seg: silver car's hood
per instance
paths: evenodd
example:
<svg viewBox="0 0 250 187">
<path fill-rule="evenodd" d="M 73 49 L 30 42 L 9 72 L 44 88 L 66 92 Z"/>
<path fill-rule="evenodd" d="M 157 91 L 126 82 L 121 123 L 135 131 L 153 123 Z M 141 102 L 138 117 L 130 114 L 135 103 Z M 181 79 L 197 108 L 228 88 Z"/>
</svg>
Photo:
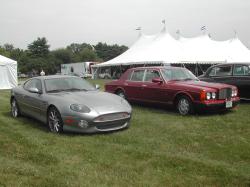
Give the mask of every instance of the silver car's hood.
<svg viewBox="0 0 250 187">
<path fill-rule="evenodd" d="M 64 100 L 69 102 L 72 104 L 83 104 L 101 114 L 103 113 L 116 112 L 122 111 L 131 110 L 131 109 L 127 101 L 116 95 L 104 92 L 98 91 L 83 91 L 79 92 L 63 92 L 51 94 L 49 95 L 54 95 L 58 96 L 62 98 L 62 102 Z"/>
</svg>

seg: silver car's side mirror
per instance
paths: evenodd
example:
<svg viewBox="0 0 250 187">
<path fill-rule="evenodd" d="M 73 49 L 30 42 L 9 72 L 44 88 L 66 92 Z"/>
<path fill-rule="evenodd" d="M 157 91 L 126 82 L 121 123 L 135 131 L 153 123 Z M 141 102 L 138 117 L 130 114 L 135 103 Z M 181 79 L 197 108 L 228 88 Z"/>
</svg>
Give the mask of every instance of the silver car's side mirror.
<svg viewBox="0 0 250 187">
<path fill-rule="evenodd" d="M 41 92 L 37 89 L 39 88 L 31 87 L 33 88 L 29 88 L 28 91 L 32 93 L 35 93 L 40 94 Z"/>
<path fill-rule="evenodd" d="M 96 84 L 95 87 L 96 89 L 100 89 L 100 85 Z"/>
</svg>

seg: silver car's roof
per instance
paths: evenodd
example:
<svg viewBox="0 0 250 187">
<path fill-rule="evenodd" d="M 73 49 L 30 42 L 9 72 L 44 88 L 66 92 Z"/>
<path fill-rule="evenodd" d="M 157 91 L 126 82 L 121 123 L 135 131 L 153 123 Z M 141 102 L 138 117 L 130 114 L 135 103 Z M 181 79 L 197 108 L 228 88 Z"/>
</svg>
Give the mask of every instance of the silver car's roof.
<svg viewBox="0 0 250 187">
<path fill-rule="evenodd" d="M 43 80 L 50 79 L 65 78 L 73 77 L 77 77 L 77 76 L 63 75 L 47 75 L 49 76 L 44 76 L 32 77 L 35 78 Z"/>
</svg>

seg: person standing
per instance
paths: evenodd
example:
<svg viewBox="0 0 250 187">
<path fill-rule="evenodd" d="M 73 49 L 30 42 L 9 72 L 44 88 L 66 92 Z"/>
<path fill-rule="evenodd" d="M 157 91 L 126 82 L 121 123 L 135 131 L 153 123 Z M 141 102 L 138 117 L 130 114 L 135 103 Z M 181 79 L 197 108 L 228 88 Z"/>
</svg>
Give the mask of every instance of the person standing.
<svg viewBox="0 0 250 187">
<path fill-rule="evenodd" d="M 43 68 L 41 72 L 40 71 L 40 76 L 45 76 L 45 71 L 44 73 Z"/>
</svg>

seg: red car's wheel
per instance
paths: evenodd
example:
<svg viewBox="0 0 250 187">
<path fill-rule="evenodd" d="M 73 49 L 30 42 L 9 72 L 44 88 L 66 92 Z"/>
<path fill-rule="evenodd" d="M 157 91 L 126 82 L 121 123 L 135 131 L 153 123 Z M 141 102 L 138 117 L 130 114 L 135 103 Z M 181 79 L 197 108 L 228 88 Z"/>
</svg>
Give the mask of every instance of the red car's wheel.
<svg viewBox="0 0 250 187">
<path fill-rule="evenodd" d="M 191 100 L 186 96 L 182 96 L 178 99 L 177 104 L 177 108 L 178 112 L 182 115 L 185 115 L 193 113 L 193 104 Z"/>
<path fill-rule="evenodd" d="M 126 96 L 124 92 L 125 91 L 119 90 L 116 92 L 116 96 L 117 95 L 125 99 L 126 99 Z"/>
</svg>

